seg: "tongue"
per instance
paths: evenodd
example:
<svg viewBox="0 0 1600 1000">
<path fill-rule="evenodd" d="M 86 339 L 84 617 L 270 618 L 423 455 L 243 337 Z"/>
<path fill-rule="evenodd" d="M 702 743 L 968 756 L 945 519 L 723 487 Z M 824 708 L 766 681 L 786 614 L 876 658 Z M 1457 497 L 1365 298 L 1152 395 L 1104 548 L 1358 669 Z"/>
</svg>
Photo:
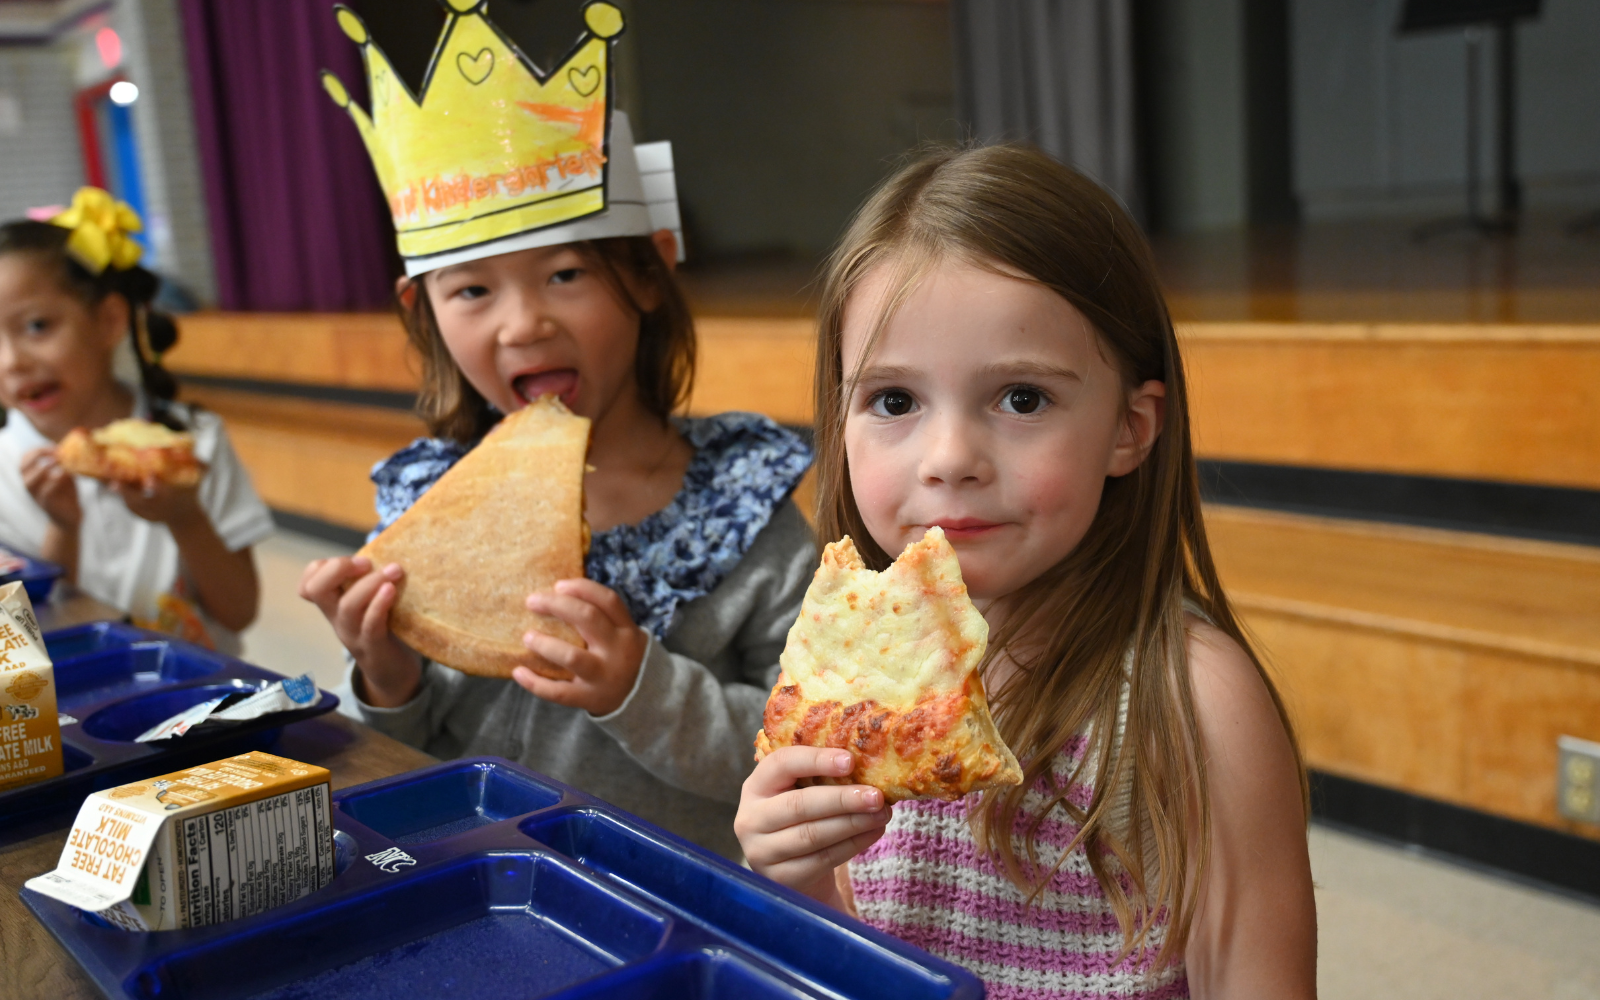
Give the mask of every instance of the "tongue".
<svg viewBox="0 0 1600 1000">
<path fill-rule="evenodd" d="M 37 406 L 50 402 L 56 395 L 60 387 L 54 383 L 30 389 L 20 396 L 19 402 L 25 405 Z"/>
<path fill-rule="evenodd" d="M 513 388 L 525 402 L 532 402 L 545 395 L 555 395 L 570 405 L 578 383 L 578 373 L 571 369 L 562 369 L 521 376 L 515 380 Z"/>
</svg>

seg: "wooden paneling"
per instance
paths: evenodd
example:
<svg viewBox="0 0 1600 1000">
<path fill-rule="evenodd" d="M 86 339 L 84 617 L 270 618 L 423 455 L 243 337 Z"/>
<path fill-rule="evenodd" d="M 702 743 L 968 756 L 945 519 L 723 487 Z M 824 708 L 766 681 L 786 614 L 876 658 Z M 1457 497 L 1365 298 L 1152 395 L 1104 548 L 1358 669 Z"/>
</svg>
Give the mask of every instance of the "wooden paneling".
<svg viewBox="0 0 1600 1000">
<path fill-rule="evenodd" d="M 1236 594 L 1240 611 L 1272 670 L 1290 710 L 1309 766 L 1439 799 L 1459 802 L 1464 798 L 1462 710 L 1463 648 L 1418 642 L 1413 636 L 1354 627 L 1336 619 L 1307 615 L 1286 615 Z"/>
<path fill-rule="evenodd" d="M 1207 509 L 1207 527 L 1224 583 L 1284 690 L 1312 767 L 1596 838 L 1600 831 L 1563 821 L 1555 805 L 1556 738 L 1563 733 L 1600 741 L 1600 557 L 1600 550 L 1214 506 Z"/>
<path fill-rule="evenodd" d="M 1521 653 L 1582 660 L 1600 667 L 1600 549 L 1354 521 L 1303 517 L 1235 507 L 1213 506 L 1207 509 L 1207 529 L 1228 588 L 1272 598 L 1287 612 L 1299 606 L 1337 607 L 1349 625 L 1377 628 L 1400 622 L 1440 640 L 1492 644 Z"/>
<path fill-rule="evenodd" d="M 1224 323 L 1193 323 L 1180 327 L 1193 393 L 1192 412 L 1197 453 L 1209 458 L 1600 488 L 1600 327 Z"/>
<path fill-rule="evenodd" d="M 165 358 L 173 371 L 244 379 L 338 386 L 366 389 L 407 391 L 416 388 L 419 369 L 407 346 L 405 333 L 396 315 L 380 313 L 361 314 L 196 313 L 180 317 L 180 342 Z"/>
<path fill-rule="evenodd" d="M 361 530 L 369 529 L 375 521 L 374 488 L 367 476 L 372 466 L 425 432 L 419 420 L 401 411 L 188 387 L 184 396 L 216 412 L 225 422 L 232 441 L 262 498 L 274 508 Z"/>
<path fill-rule="evenodd" d="M 179 345 L 166 358 L 174 372 L 266 381 L 405 391 L 416 389 L 419 369 L 397 317 L 386 314 L 245 314 L 201 313 L 183 317 Z M 712 317 L 698 319 L 699 349 L 697 386 L 689 409 L 698 415 L 741 409 L 763 413 L 789 424 L 810 424 L 814 331 L 809 318 Z"/>
<path fill-rule="evenodd" d="M 1563 821 L 1556 812 L 1556 740 L 1562 733 L 1600 741 L 1600 672 L 1588 665 L 1490 655 L 1471 655 L 1463 673 L 1463 800 L 1494 812 L 1576 831 L 1600 840 L 1600 828 Z"/>
<path fill-rule="evenodd" d="M 1196 450 L 1207 458 L 1600 488 L 1600 327 L 1531 325 L 1272 323 L 1187 323 L 1179 327 L 1191 379 Z M 397 320 L 388 315 L 197 314 L 183 318 L 180 346 L 169 356 L 174 370 L 215 376 L 393 390 L 414 389 L 417 373 Z M 699 376 L 690 411 L 754 410 L 791 424 L 810 424 L 814 334 L 807 318 L 701 317 Z"/>
<path fill-rule="evenodd" d="M 815 351 L 814 323 L 804 318 L 781 319 L 708 317 L 696 320 L 699 337 L 698 373 L 690 410 L 696 414 L 709 414 L 731 410 L 759 412 L 790 425 L 810 425 L 812 418 L 812 386 Z"/>
</svg>

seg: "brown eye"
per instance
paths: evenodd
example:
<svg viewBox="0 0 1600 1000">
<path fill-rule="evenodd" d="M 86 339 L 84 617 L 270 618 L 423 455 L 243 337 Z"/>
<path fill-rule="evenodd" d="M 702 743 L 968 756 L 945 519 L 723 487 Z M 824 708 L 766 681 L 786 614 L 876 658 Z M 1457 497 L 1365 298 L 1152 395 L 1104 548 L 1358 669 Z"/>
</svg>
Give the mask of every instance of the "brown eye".
<svg viewBox="0 0 1600 1000">
<path fill-rule="evenodd" d="M 904 390 L 892 389 L 880 393 L 874 401 L 874 409 L 886 416 L 900 416 L 910 412 L 913 407 L 914 402 L 910 394 Z"/>
<path fill-rule="evenodd" d="M 1013 388 L 1008 390 L 1002 404 L 1003 411 L 1021 414 L 1030 414 L 1039 410 L 1045 401 L 1043 393 L 1034 388 L 1022 386 Z"/>
</svg>

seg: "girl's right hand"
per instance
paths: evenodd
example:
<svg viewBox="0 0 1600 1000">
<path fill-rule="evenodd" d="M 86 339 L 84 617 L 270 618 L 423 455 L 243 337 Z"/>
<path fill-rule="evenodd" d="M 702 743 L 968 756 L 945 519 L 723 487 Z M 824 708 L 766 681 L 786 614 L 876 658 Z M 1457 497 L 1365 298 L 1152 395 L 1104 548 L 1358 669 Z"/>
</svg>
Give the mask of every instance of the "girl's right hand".
<svg viewBox="0 0 1600 1000">
<path fill-rule="evenodd" d="M 808 777 L 836 777 L 850 773 L 854 760 L 847 750 L 794 746 L 777 749 L 764 757 L 744 783 L 734 830 L 752 870 L 821 901 L 843 908 L 834 879 L 834 870 L 881 838 L 891 814 L 880 790 L 865 785 L 796 787 L 796 780 Z"/>
<path fill-rule="evenodd" d="M 21 465 L 21 471 L 25 487 L 34 500 L 46 513 L 50 520 L 59 530 L 76 534 L 81 522 L 82 514 L 73 475 L 60 465 L 53 448 L 47 447 L 33 450 L 24 455 Z"/>
<path fill-rule="evenodd" d="M 365 690 L 358 693 L 375 707 L 397 707 L 414 699 L 421 683 L 421 661 L 415 653 L 388 630 L 389 614 L 397 597 L 397 586 L 404 573 L 398 563 L 376 568 L 370 559 L 358 556 L 315 560 L 304 569 L 299 586 L 299 596 L 317 606 L 331 624 L 341 644 L 352 654 Z"/>
</svg>

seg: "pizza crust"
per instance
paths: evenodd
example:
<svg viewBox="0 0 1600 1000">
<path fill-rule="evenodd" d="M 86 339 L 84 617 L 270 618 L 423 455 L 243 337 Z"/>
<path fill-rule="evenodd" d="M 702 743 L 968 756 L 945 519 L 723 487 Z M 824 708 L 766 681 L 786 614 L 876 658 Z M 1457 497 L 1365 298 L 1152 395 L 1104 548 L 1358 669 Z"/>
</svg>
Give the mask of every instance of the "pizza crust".
<svg viewBox="0 0 1600 1000">
<path fill-rule="evenodd" d="M 128 418 L 110 423 L 92 431 L 76 427 L 57 444 L 56 455 L 63 468 L 72 473 L 113 482 L 141 484 L 153 479 L 173 486 L 192 487 L 199 483 L 205 470 L 194 456 L 194 435 L 176 431 L 157 423 L 136 418 Z"/>
<path fill-rule="evenodd" d="M 358 553 L 379 565 L 399 563 L 405 572 L 390 620 L 391 631 L 418 653 L 469 674 L 508 678 L 518 665 L 551 677 L 570 680 L 570 674 L 543 661 L 524 646 L 520 637 L 532 628 L 584 648 L 583 638 L 566 622 L 527 611 L 524 601 L 531 592 L 550 589 L 556 581 L 584 576 L 583 480 L 590 421 L 572 414 L 554 396 L 546 396 L 508 416 L 418 499 L 410 509 Z"/>
<path fill-rule="evenodd" d="M 954 550 L 936 526 L 881 573 L 867 569 L 849 537 L 827 546 L 780 660 L 782 670 L 770 696 L 756 741 L 757 761 L 777 747 L 795 745 L 844 748 L 852 751 L 856 765 L 847 777 L 812 779 L 816 783 L 873 785 L 883 791 L 888 802 L 921 797 L 955 798 L 988 787 L 1021 783 L 1021 768 L 995 727 L 978 670 L 987 644 L 988 626 L 967 595 Z"/>
</svg>

